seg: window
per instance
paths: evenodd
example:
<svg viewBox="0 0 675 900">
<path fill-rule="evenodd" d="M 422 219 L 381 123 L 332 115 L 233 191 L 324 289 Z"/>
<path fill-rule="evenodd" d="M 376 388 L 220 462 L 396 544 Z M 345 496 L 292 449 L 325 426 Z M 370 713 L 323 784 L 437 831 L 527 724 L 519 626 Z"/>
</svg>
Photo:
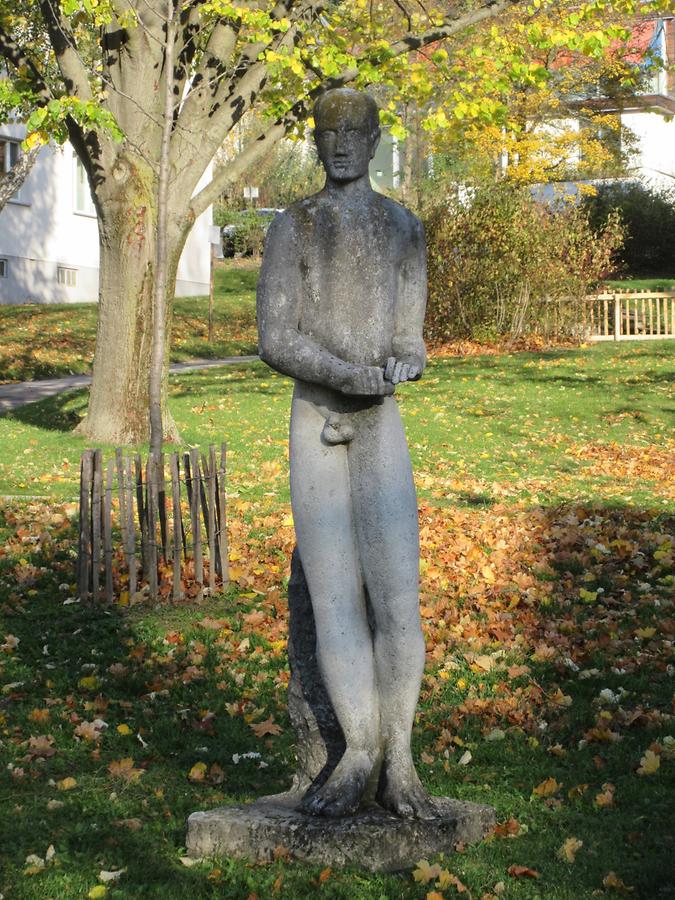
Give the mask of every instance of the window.
<svg viewBox="0 0 675 900">
<path fill-rule="evenodd" d="M 77 269 L 60 266 L 57 267 L 57 283 L 70 287 L 75 287 L 77 284 Z"/>
<path fill-rule="evenodd" d="M 6 137 L 0 137 L 0 176 L 8 173 L 16 163 L 20 154 L 20 141 L 11 139 Z M 15 201 L 21 201 L 21 187 L 14 194 L 11 199 Z"/>
<path fill-rule="evenodd" d="M 78 157 L 75 157 L 75 211 L 78 213 L 92 216 L 96 216 L 96 212 L 92 198 L 85 169 Z"/>
<path fill-rule="evenodd" d="M 0 278 L 6 278 L 8 271 L 8 261 L 4 258 L 0 258 Z"/>
</svg>

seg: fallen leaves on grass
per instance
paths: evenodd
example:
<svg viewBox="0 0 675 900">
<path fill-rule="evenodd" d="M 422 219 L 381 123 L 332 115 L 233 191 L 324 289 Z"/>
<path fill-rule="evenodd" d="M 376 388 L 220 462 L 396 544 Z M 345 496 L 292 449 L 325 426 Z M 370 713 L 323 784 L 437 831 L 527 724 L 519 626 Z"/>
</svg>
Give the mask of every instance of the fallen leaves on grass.
<svg viewBox="0 0 675 900">
<path fill-rule="evenodd" d="M 650 749 L 647 749 L 642 757 L 640 761 L 640 765 L 637 769 L 637 774 L 641 776 L 646 776 L 655 774 L 659 770 L 661 762 L 659 755 Z"/>
<path fill-rule="evenodd" d="M 118 778 L 128 783 L 137 782 L 144 774 L 144 770 L 136 767 L 132 758 L 128 757 L 111 762 L 108 766 L 108 771 L 113 778 Z"/>
<path fill-rule="evenodd" d="M 271 718 L 259 723 L 250 723 L 250 727 L 258 737 L 262 737 L 266 735 L 272 735 L 274 736 L 280 734 L 282 730 L 281 726 L 274 722 L 272 718 Z"/>
<path fill-rule="evenodd" d="M 558 859 L 570 863 L 574 863 L 578 852 L 583 845 L 583 841 L 575 837 L 571 837 L 566 839 L 557 852 Z"/>
<path fill-rule="evenodd" d="M 630 893 L 634 891 L 634 887 L 627 885 L 615 872 L 611 871 L 603 878 L 603 886 L 617 891 L 623 893 Z"/>
<path fill-rule="evenodd" d="M 516 864 L 512 864 L 507 871 L 510 876 L 514 878 L 525 878 L 536 879 L 540 878 L 540 873 L 532 868 L 525 866 Z"/>
<path fill-rule="evenodd" d="M 533 789 L 532 793 L 536 796 L 544 798 L 551 796 L 556 793 L 562 788 L 562 784 L 558 782 L 554 777 L 549 777 L 542 782 Z"/>
</svg>

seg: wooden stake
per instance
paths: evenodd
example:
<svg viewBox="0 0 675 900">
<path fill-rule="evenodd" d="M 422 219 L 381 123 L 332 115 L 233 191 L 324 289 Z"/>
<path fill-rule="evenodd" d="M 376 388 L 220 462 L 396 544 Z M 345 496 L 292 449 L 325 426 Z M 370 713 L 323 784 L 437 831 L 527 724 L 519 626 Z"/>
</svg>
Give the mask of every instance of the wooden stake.
<svg viewBox="0 0 675 900">
<path fill-rule="evenodd" d="M 205 461 L 204 469 L 208 487 L 208 521 L 207 532 L 209 548 L 209 592 L 211 596 L 215 593 L 216 573 L 216 529 L 215 525 L 216 505 L 216 480 L 215 449 L 212 444 L 209 448 L 209 456 L 210 464 L 207 466 Z"/>
<path fill-rule="evenodd" d="M 181 550 L 182 528 L 180 498 L 180 486 L 178 454 L 173 452 L 170 456 L 170 467 L 172 491 L 173 525 L 173 597 L 174 601 L 182 600 L 181 571 Z"/>
<path fill-rule="evenodd" d="M 137 511 L 141 541 L 141 570 L 144 578 L 148 578 L 148 534 L 147 511 L 144 501 L 143 468 L 142 462 L 140 454 L 134 454 L 135 483 Z"/>
<path fill-rule="evenodd" d="M 80 494 L 79 542 L 78 555 L 78 596 L 83 600 L 87 599 L 89 595 L 90 572 L 91 562 L 91 521 L 90 506 L 92 482 L 93 450 L 84 450 L 81 459 Z"/>
<path fill-rule="evenodd" d="M 103 548 L 105 575 L 105 593 L 107 603 L 112 604 L 113 596 L 112 557 L 113 557 L 111 516 L 112 512 L 112 499 L 114 464 L 112 459 L 107 463 L 106 482 L 103 510 Z"/>
<path fill-rule="evenodd" d="M 102 465 L 102 456 L 101 449 L 96 449 L 93 455 L 93 478 L 92 501 L 92 597 L 94 602 L 98 602 L 100 598 L 101 535 L 102 513 L 102 484 L 103 480 Z"/>
<path fill-rule="evenodd" d="M 125 480 L 124 486 L 126 498 L 127 532 L 127 557 L 129 572 L 129 602 L 132 603 L 137 591 L 136 546 L 133 501 L 133 493 L 134 493 L 131 470 L 131 460 L 127 457 L 124 462 Z"/>
<path fill-rule="evenodd" d="M 159 461 L 158 476 L 158 508 L 160 528 L 160 533 L 164 563 L 168 565 L 169 559 L 169 545 L 166 506 L 165 454 L 161 453 Z"/>
<path fill-rule="evenodd" d="M 148 535 L 147 551 L 148 555 L 147 564 L 147 572 L 150 597 L 154 602 L 157 598 L 158 581 L 157 576 L 157 531 L 156 527 L 158 490 L 157 483 L 157 461 L 155 455 L 150 453 L 147 460 L 146 469 L 146 515 Z"/>
<path fill-rule="evenodd" d="M 193 544 L 195 579 L 198 585 L 203 585 L 203 567 L 201 537 L 200 516 L 200 499 L 201 487 L 200 482 L 199 459 L 197 448 L 191 448 L 189 456 L 190 458 L 192 489 L 191 506 L 191 518 L 193 533 Z"/>
<path fill-rule="evenodd" d="M 218 554 L 221 565 L 221 577 L 223 588 L 229 584 L 229 566 L 227 532 L 226 499 L 226 444 L 222 442 L 216 486 L 217 490 L 217 523 Z M 215 448 L 213 448 L 213 463 L 215 469 Z"/>
<path fill-rule="evenodd" d="M 117 471 L 120 528 L 122 539 L 122 545 L 126 554 L 128 546 L 128 522 L 126 508 L 126 493 L 124 485 L 124 465 L 121 448 L 116 448 L 115 454 Z"/>
</svg>

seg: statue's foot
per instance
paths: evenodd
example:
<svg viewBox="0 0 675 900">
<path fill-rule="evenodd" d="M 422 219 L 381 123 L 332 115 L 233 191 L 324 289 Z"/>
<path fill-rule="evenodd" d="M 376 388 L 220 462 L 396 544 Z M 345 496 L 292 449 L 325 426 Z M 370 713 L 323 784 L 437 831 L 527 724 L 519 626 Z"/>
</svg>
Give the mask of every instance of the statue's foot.
<svg viewBox="0 0 675 900">
<path fill-rule="evenodd" d="M 309 797 L 304 798 L 300 807 L 302 811 L 315 815 L 336 817 L 353 814 L 357 810 L 362 798 L 370 775 L 374 765 L 374 756 L 366 751 L 353 750 L 348 748 L 330 777 L 318 791 Z"/>
<path fill-rule="evenodd" d="M 437 815 L 432 800 L 421 783 L 416 771 L 411 757 L 406 753 L 407 758 L 397 761 L 385 761 L 383 773 L 377 795 L 377 802 L 384 808 L 403 818 L 434 819 Z"/>
</svg>

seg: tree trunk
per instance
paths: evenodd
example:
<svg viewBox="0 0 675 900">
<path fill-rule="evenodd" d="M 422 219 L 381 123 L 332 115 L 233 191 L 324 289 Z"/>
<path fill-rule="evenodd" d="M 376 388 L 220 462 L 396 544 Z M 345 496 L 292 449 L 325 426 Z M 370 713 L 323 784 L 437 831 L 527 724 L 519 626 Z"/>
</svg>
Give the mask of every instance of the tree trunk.
<svg viewBox="0 0 675 900">
<path fill-rule="evenodd" d="M 152 317 L 156 256 L 157 222 L 155 176 L 141 159 L 127 156 L 116 163 L 111 177 L 96 188 L 96 196 L 99 212 L 100 258 L 98 325 L 92 384 L 87 415 L 76 429 L 96 442 L 118 445 L 133 445 L 148 441 L 150 432 L 148 374 L 151 365 L 153 324 Z M 165 441 L 174 442 L 180 438 L 167 406 L 169 346 L 176 271 L 187 233 L 177 233 L 172 229 L 168 244 L 167 300 L 165 318 L 166 349 L 162 385 L 162 411 Z M 170 208 L 169 219 L 173 225 L 179 218 Z"/>
</svg>

